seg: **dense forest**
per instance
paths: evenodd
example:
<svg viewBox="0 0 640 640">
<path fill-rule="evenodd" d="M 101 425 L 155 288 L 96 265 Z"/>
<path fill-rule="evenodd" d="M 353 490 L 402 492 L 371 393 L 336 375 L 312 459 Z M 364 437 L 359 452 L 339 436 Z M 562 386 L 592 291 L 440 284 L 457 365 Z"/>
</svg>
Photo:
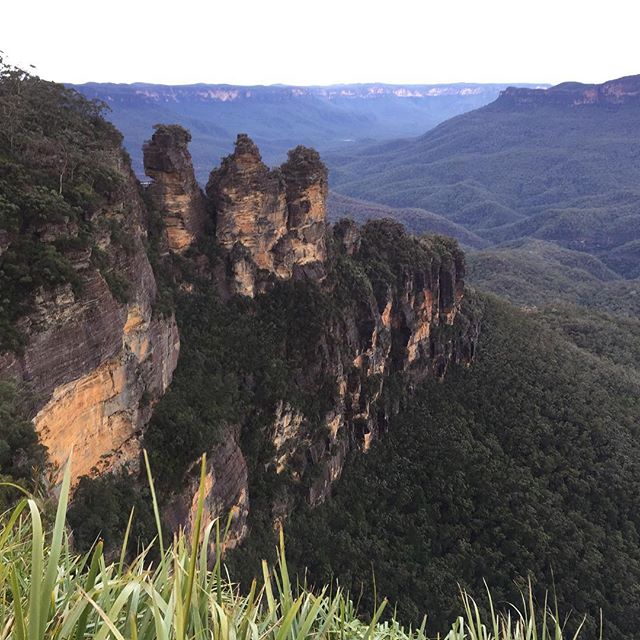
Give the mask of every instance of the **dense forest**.
<svg viewBox="0 0 640 640">
<path fill-rule="evenodd" d="M 112 268 L 113 258 L 97 246 L 100 233 L 108 233 L 116 245 L 126 249 L 131 240 L 116 226 L 100 228 L 104 221 L 94 220 L 92 215 L 103 205 L 113 199 L 122 186 L 121 165 L 121 134 L 101 116 L 105 105 L 87 100 L 74 91 L 46 81 L 3 63 L 0 56 L 0 249 L 0 291 L 0 350 L 21 350 L 24 340 L 18 321 L 32 309 L 34 297 L 39 290 L 51 290 L 62 284 L 69 284 L 78 293 L 83 285 L 74 264 L 83 253 L 89 255 L 117 297 L 126 300 L 127 284 L 122 275 Z"/>
<path fill-rule="evenodd" d="M 637 325 L 632 332 L 618 327 L 612 336 L 604 322 L 579 321 L 580 316 L 555 312 L 544 318 L 521 313 L 492 297 L 484 298 L 483 331 L 476 363 L 470 368 L 457 368 L 442 383 L 428 382 L 405 410 L 393 420 L 388 436 L 364 456 L 353 456 L 330 501 L 318 509 L 297 512 L 286 528 L 289 557 L 309 582 L 317 584 L 333 579 L 352 590 L 370 612 L 374 608 L 373 574 L 378 596 L 389 597 L 404 620 L 416 622 L 429 612 L 431 632 L 442 630 L 458 599 L 457 583 L 479 595 L 486 579 L 497 602 L 517 602 L 519 590 L 531 581 L 540 599 L 552 584 L 562 611 L 588 615 L 593 631 L 602 607 L 608 637 L 633 639 L 640 615 L 636 587 L 640 579 L 639 462 L 638 417 L 640 408 Z M 557 325 L 568 340 L 551 328 Z"/>
</svg>

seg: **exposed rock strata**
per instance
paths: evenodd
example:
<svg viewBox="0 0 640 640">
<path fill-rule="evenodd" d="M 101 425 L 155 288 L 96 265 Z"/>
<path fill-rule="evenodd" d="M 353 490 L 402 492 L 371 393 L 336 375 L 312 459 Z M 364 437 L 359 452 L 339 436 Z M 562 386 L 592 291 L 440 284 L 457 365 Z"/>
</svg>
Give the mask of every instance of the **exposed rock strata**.
<svg viewBox="0 0 640 640">
<path fill-rule="evenodd" d="M 188 144 L 191 139 L 189 132 L 177 125 L 158 125 L 151 139 L 144 144 L 144 172 L 153 180 L 147 190 L 155 206 L 163 215 L 167 243 L 170 250 L 177 253 L 185 252 L 205 230 L 207 216 L 203 194 L 195 179 L 191 156 L 188 150 Z"/>
<path fill-rule="evenodd" d="M 269 169 L 262 161 L 258 149 L 248 136 L 239 134 L 233 154 L 224 159 L 220 168 L 212 171 L 206 190 L 208 198 L 215 213 L 216 239 L 220 247 L 226 251 L 226 273 L 230 292 L 250 296 L 264 289 L 269 277 L 284 279 L 295 277 L 306 277 L 321 281 L 325 276 L 326 246 L 325 240 L 327 181 L 327 171 L 315 150 L 299 147 L 289 152 L 289 159 L 278 169 Z"/>
<path fill-rule="evenodd" d="M 392 376 L 402 375 L 402 383 L 409 388 L 428 376 L 442 377 L 451 363 L 472 361 L 477 328 L 472 323 L 458 322 L 463 290 L 464 260 L 454 243 L 442 245 L 410 239 L 396 222 L 372 221 L 361 231 L 352 221 L 340 221 L 331 232 L 326 222 L 327 172 L 317 153 L 301 146 L 293 150 L 281 168 L 271 170 L 262 161 L 257 147 L 246 135 L 238 135 L 234 153 L 223 160 L 221 167 L 211 172 L 206 191 L 209 210 L 213 213 L 219 256 L 216 282 L 224 297 L 233 293 L 251 297 L 267 292 L 275 280 L 306 279 L 318 283 L 328 296 L 336 285 L 334 273 L 339 261 L 345 260 L 362 273 L 371 259 L 389 260 L 390 279 L 345 301 L 339 317 L 323 328 L 316 350 L 298 380 L 299 389 L 312 390 L 325 379 L 336 385 L 330 410 L 317 423 L 285 397 L 276 405 L 266 437 L 274 455 L 265 463 L 277 476 L 286 477 L 285 488 L 272 497 L 273 523 L 281 522 L 295 505 L 301 486 L 306 500 L 313 505 L 326 499 L 335 480 L 339 478 L 350 448 L 366 450 L 385 428 L 392 413 L 398 409 L 398 400 L 384 391 Z M 243 514 L 247 506 L 238 489 L 247 485 L 239 476 L 241 454 L 235 434 L 212 452 L 207 483 L 207 521 L 238 507 Z M 195 483 L 189 480 L 187 489 L 172 500 L 172 526 L 192 526 Z M 415 258 L 392 267 L 394 253 L 401 245 Z M 239 541 L 247 531 L 245 515 L 234 528 Z M 376 242 L 390 234 L 388 245 L 377 247 Z"/>
<path fill-rule="evenodd" d="M 29 393 L 31 400 L 30 410 L 41 439 L 49 449 L 49 459 L 56 465 L 63 465 L 74 449 L 72 473 L 75 479 L 86 473 L 100 472 L 138 461 L 138 436 L 149 418 L 154 403 L 167 388 L 177 361 L 179 341 L 175 318 L 154 317 L 152 308 L 156 295 L 156 281 L 144 248 L 146 211 L 139 195 L 138 184 L 123 158 L 117 158 L 123 184 L 107 206 L 93 213 L 91 223 L 94 247 L 76 252 L 72 262 L 83 286 L 77 294 L 67 285 L 39 293 L 34 301 L 33 310 L 19 322 L 28 342 L 22 354 L 0 353 L 0 375 L 16 378 Z M 92 251 L 108 257 L 107 271 L 118 273 L 128 286 L 128 302 L 120 302 L 111 291 L 103 274 L 91 258 Z M 113 227 L 128 240 L 126 246 L 119 246 L 114 240 Z M 52 234 L 70 232 L 52 227 L 46 232 Z"/>
</svg>

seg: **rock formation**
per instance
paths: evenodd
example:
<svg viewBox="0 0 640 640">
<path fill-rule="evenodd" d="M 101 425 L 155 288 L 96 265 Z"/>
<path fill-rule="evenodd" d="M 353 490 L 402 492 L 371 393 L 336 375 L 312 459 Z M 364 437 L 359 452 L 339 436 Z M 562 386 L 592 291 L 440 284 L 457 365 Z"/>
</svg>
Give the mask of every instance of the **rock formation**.
<svg viewBox="0 0 640 640">
<path fill-rule="evenodd" d="M 0 354 L 0 375 L 17 379 L 32 400 L 29 408 L 41 440 L 49 448 L 49 459 L 56 465 L 63 465 L 73 449 L 73 476 L 104 472 L 129 463 L 137 465 L 140 436 L 155 403 L 168 387 L 177 363 L 179 348 L 178 330 L 173 315 L 161 317 L 152 313 L 157 285 L 144 247 L 146 211 L 139 195 L 137 182 L 130 169 L 120 169 L 123 186 L 108 205 L 93 214 L 92 223 L 94 246 L 76 252 L 72 264 L 83 286 L 77 294 L 68 283 L 51 290 L 41 290 L 34 302 L 32 311 L 20 320 L 20 328 L 28 340 L 23 353 L 8 352 Z M 106 277 L 115 271 L 128 286 L 128 301 L 122 303 L 110 289 Z M 95 264 L 95 255 L 106 256 L 109 264 L 104 274 Z M 127 240 L 124 248 L 114 241 L 114 227 Z M 48 233 L 62 235 L 67 232 L 52 227 Z M 128 167 L 124 159 L 118 157 L 119 167 Z"/>
<path fill-rule="evenodd" d="M 285 471 L 294 478 L 301 479 L 310 471 L 315 476 L 305 499 L 315 505 L 328 497 L 332 483 L 340 476 L 348 452 L 353 446 L 365 451 L 385 429 L 390 417 L 398 408 L 398 399 L 384 392 L 393 376 L 401 376 L 404 386 L 409 389 L 429 376 L 442 377 L 453 363 L 469 364 L 473 359 L 478 330 L 477 323 L 460 313 L 463 291 L 464 259 L 454 242 L 450 242 L 451 252 L 435 249 L 428 240 L 420 241 L 406 235 L 399 224 L 389 220 L 368 222 L 361 231 L 350 221 L 342 221 L 333 228 L 338 253 L 350 256 L 354 266 L 362 266 L 369 256 L 384 256 L 386 250 L 415 251 L 418 259 L 414 264 L 395 265 L 393 280 L 360 295 L 343 310 L 343 321 L 328 328 L 316 361 L 310 363 L 299 385 L 313 387 L 314 381 L 326 375 L 337 384 L 333 405 L 324 417 L 322 429 L 313 428 L 301 413 L 284 402 L 275 409 L 271 443 L 275 451 L 273 462 L 277 474 Z M 274 506 L 274 517 L 281 517 L 287 503 L 286 498 Z"/>
<path fill-rule="evenodd" d="M 229 292 L 251 296 L 263 289 L 269 277 L 284 279 L 303 276 L 322 281 L 325 275 L 324 266 L 326 258 L 325 233 L 326 219 L 327 171 L 315 150 L 299 147 L 289 152 L 289 159 L 279 169 L 271 170 L 262 161 L 256 145 L 244 134 L 239 134 L 234 153 L 224 159 L 220 168 L 212 171 L 206 190 L 208 198 L 215 213 L 216 239 L 220 247 L 227 251 L 226 271 L 229 276 Z"/>
<path fill-rule="evenodd" d="M 385 428 L 399 401 L 385 390 L 394 376 L 402 376 L 402 384 L 409 389 L 427 376 L 442 377 L 453 362 L 469 363 L 473 357 L 477 326 L 459 314 L 463 291 L 464 259 L 455 242 L 443 239 L 421 240 L 408 236 L 399 224 L 389 220 L 373 221 L 360 228 L 348 219 L 337 223 L 332 231 L 326 223 L 327 171 L 316 152 L 300 146 L 289 152 L 288 160 L 277 170 L 266 167 L 255 144 L 245 135 L 240 134 L 233 154 L 223 160 L 221 167 L 212 171 L 206 190 L 209 210 L 214 215 L 216 239 L 219 251 L 214 280 L 223 298 L 237 293 L 251 298 L 268 292 L 277 281 L 304 280 L 317 284 L 326 296 L 334 296 L 341 286 L 336 271 L 341 268 L 366 275 L 379 262 L 383 262 L 383 277 L 366 276 L 359 289 L 347 291 L 337 318 L 321 329 L 315 353 L 298 376 L 296 387 L 312 393 L 324 379 L 336 387 L 330 409 L 317 422 L 283 396 L 274 408 L 264 447 L 274 453 L 263 464 L 288 480 L 272 498 L 272 523 L 282 521 L 295 506 L 300 486 L 305 486 L 304 499 L 313 506 L 326 499 L 333 483 L 340 475 L 350 448 L 366 450 Z M 205 521 L 233 512 L 231 547 L 246 536 L 250 473 L 238 442 L 243 426 L 232 429 L 209 454 Z M 171 498 L 168 522 L 170 527 L 192 527 L 198 486 L 190 473 L 185 487 Z"/>
<path fill-rule="evenodd" d="M 327 171 L 316 151 L 301 146 L 290 151 L 286 162 L 276 170 L 266 167 L 255 144 L 244 134 L 239 135 L 234 150 L 210 176 L 205 197 L 196 182 L 187 145 L 191 136 L 182 127 L 160 125 L 144 148 L 145 170 L 152 180 L 147 192 L 153 207 L 162 214 L 166 235 L 154 249 L 170 272 L 185 305 L 199 287 L 216 287 L 222 305 L 233 294 L 254 298 L 280 286 L 288 293 L 305 292 L 332 309 L 311 338 L 313 351 L 296 370 L 291 394 L 317 395 L 324 384 L 322 408 L 311 415 L 284 392 L 272 404 L 251 409 L 260 416 L 263 451 L 268 452 L 258 466 L 284 481 L 270 499 L 272 525 L 285 518 L 301 497 L 313 506 L 326 499 L 352 448 L 366 449 L 387 427 L 389 418 L 398 408 L 398 394 L 388 391 L 393 382 L 407 390 L 427 376 L 442 377 L 451 363 L 469 363 L 473 357 L 477 326 L 460 312 L 463 292 L 464 259 L 455 242 L 441 238 L 419 239 L 407 235 L 400 224 L 384 219 L 360 227 L 346 220 L 329 229 L 326 219 Z M 73 476 L 100 474 L 125 466 L 135 469 L 139 459 L 140 440 L 155 404 L 168 387 L 178 360 L 179 340 L 175 317 L 154 312 L 158 286 L 146 250 L 149 214 L 126 159 L 119 149 L 114 167 L 122 184 L 90 218 L 91 245 L 76 252 L 73 265 L 83 285 L 77 291 L 69 284 L 38 292 L 33 310 L 20 321 L 28 343 L 23 353 L 0 353 L 0 374 L 15 377 L 31 392 L 33 421 L 52 461 L 61 466 L 74 449 Z M 230 548 L 247 535 L 252 470 L 243 451 L 243 437 L 251 424 L 221 424 L 217 439 L 209 445 L 206 480 L 205 525 L 232 512 Z M 197 498 L 196 459 L 180 487 L 171 487 L 165 520 L 171 529 L 194 527 Z M 200 256 L 199 249 L 215 224 L 216 251 Z M 252 371 L 230 372 L 249 388 L 254 384 Z M 0 237 L 0 251 L 11 244 L 10 237 Z M 240 308 L 256 309 L 259 298 Z M 181 256 L 180 261 L 165 258 L 170 252 Z M 43 230 L 55 238 L 59 228 Z"/>
<path fill-rule="evenodd" d="M 203 233 L 207 218 L 203 194 L 195 179 L 191 156 L 188 150 L 188 144 L 191 139 L 189 132 L 177 125 L 157 125 L 151 140 L 146 142 L 143 149 L 145 173 L 152 179 L 148 192 L 156 208 L 162 213 L 165 229 L 168 248 L 173 252 L 182 253 L 193 244 L 199 234 Z"/>
</svg>

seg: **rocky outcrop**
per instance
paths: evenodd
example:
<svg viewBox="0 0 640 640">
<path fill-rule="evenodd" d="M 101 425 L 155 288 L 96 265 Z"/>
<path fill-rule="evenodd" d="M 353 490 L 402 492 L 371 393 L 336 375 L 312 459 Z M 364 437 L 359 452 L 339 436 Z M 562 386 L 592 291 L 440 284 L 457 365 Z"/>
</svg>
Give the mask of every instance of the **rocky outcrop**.
<svg viewBox="0 0 640 640">
<path fill-rule="evenodd" d="M 228 295 L 267 296 L 275 289 L 311 301 L 324 318 L 308 337 L 311 343 L 301 365 L 301 353 L 288 353 L 281 362 L 289 377 L 273 375 L 267 401 L 250 406 L 256 394 L 256 371 L 237 369 L 234 356 L 227 362 L 244 406 L 233 414 L 236 426 L 221 424 L 215 446 L 200 433 L 209 450 L 206 470 L 204 527 L 232 513 L 225 549 L 234 547 L 247 535 L 251 473 L 274 473 L 274 496 L 257 496 L 271 508 L 271 524 L 282 522 L 301 498 L 313 506 L 327 498 L 352 449 L 366 451 L 385 429 L 401 401 L 397 389 L 409 390 L 427 376 L 442 377 L 452 363 L 469 363 L 473 357 L 477 327 L 460 312 L 463 293 L 464 259 L 455 242 L 440 237 L 415 239 L 393 220 L 377 220 L 359 227 L 346 219 L 329 228 L 326 221 L 327 171 L 316 152 L 301 146 L 292 150 L 283 166 L 270 170 L 262 161 L 258 149 L 246 135 L 238 136 L 235 149 L 209 177 L 206 200 L 195 182 L 188 149 L 189 133 L 177 126 L 159 126 L 145 148 L 145 166 L 152 181 L 147 192 L 154 207 L 163 214 L 167 234 L 156 250 L 182 255 L 163 263 L 178 282 L 183 304 L 200 287 L 215 287 L 224 295 L 207 297 L 207 304 L 224 304 Z M 0 356 L 0 373 L 18 378 L 31 393 L 34 424 L 54 463 L 62 465 L 74 449 L 73 478 L 125 468 L 136 470 L 141 438 L 156 402 L 171 382 L 180 349 L 175 317 L 153 313 L 158 287 L 145 249 L 148 214 L 135 178 L 121 156 L 118 166 L 123 185 L 91 219 L 92 245 L 76 253 L 74 266 L 83 286 L 74 290 L 70 284 L 38 293 L 33 311 L 21 320 L 28 343 L 24 353 Z M 195 524 L 198 496 L 198 475 L 195 461 L 179 487 L 171 486 L 165 516 L 168 528 L 191 530 Z M 208 231 L 207 211 L 212 213 L 217 251 L 198 254 Z M 282 350 L 306 349 L 284 330 Z M 261 298 L 238 305 L 248 313 L 258 310 Z M 300 398 L 323 397 L 310 410 Z M 126 297 L 114 284 L 126 282 Z M 53 227 L 45 232 L 53 236 L 60 231 Z M 240 442 L 248 445 L 246 460 Z"/>
<path fill-rule="evenodd" d="M 292 483 L 304 488 L 305 500 L 313 506 L 329 497 L 332 485 L 340 476 L 349 451 L 354 448 L 366 451 L 387 427 L 390 417 L 398 410 L 401 394 L 389 388 L 395 383 L 407 391 L 429 376 L 442 378 L 453 363 L 468 364 L 473 360 L 478 333 L 478 323 L 462 314 L 464 259 L 455 242 L 439 238 L 419 240 L 406 235 L 398 223 L 387 220 L 371 222 L 360 229 L 349 221 L 340 221 L 333 229 L 334 254 L 330 258 L 331 264 L 343 263 L 342 269 L 363 273 L 374 264 L 369 261 L 392 256 L 395 251 L 400 255 L 412 255 L 407 262 L 394 264 L 391 258 L 387 264 L 392 270 L 392 276 L 373 280 L 371 290 L 364 286 L 351 291 L 351 300 L 345 300 L 340 320 L 327 327 L 316 354 L 298 381 L 300 389 L 313 389 L 323 377 L 335 383 L 332 405 L 317 426 L 302 411 L 283 400 L 275 409 L 269 444 L 275 450 L 270 464 L 277 475 L 286 474 Z M 273 502 L 273 521 L 282 521 L 295 504 L 290 489 L 285 489 Z"/>
<path fill-rule="evenodd" d="M 247 519 L 249 511 L 248 472 L 245 460 L 237 441 L 240 429 L 230 428 L 222 434 L 220 446 L 215 449 L 206 463 L 206 472 L 204 486 L 204 507 L 201 528 L 203 532 L 216 519 L 220 520 L 221 536 L 225 531 L 227 521 L 229 526 L 221 543 L 223 551 L 234 548 L 243 540 L 247 533 Z M 194 463 L 186 485 L 172 497 L 162 514 L 166 524 L 170 530 L 175 531 L 182 528 L 190 535 L 196 522 L 199 492 L 199 463 Z M 210 538 L 210 550 L 213 557 L 215 550 L 215 531 Z"/>
<path fill-rule="evenodd" d="M 265 165 L 255 144 L 244 134 L 239 134 L 234 153 L 223 160 L 221 167 L 212 172 L 206 188 L 207 196 L 215 213 L 216 237 L 219 246 L 225 251 L 228 292 L 251 296 L 264 289 L 270 278 L 288 279 L 294 277 L 307 277 L 319 281 L 325 277 L 324 265 L 326 258 L 325 229 L 326 221 L 327 171 L 316 152 L 300 146 L 289 152 L 289 159 L 278 169 L 272 170 Z"/>
<path fill-rule="evenodd" d="M 136 465 L 139 451 L 139 437 L 155 403 L 168 387 L 177 362 L 180 341 L 174 316 L 162 317 L 153 314 L 157 285 L 144 247 L 146 211 L 139 194 L 138 183 L 119 151 L 115 163 L 122 183 L 108 203 L 93 213 L 91 221 L 92 246 L 73 253 L 73 266 L 81 285 L 75 292 L 69 284 L 38 292 L 29 313 L 20 319 L 20 328 L 27 341 L 23 353 L 7 352 L 0 355 L 0 377 L 8 376 L 17 380 L 30 398 L 29 411 L 42 441 L 49 448 L 49 460 L 55 465 L 63 465 L 73 450 L 73 477 L 100 472 L 128 464 Z M 110 288 L 109 281 L 117 273 L 117 283 L 126 283 L 126 302 L 122 294 Z M 52 226 L 46 233 L 53 235 L 70 233 Z"/>
<path fill-rule="evenodd" d="M 151 140 L 146 142 L 143 149 L 145 173 L 153 180 L 146 190 L 154 205 L 161 213 L 163 217 L 168 248 L 175 253 L 184 253 L 204 231 L 207 217 L 203 193 L 195 179 L 191 156 L 188 150 L 188 144 L 191 139 L 189 132 L 177 125 L 157 125 Z"/>
</svg>

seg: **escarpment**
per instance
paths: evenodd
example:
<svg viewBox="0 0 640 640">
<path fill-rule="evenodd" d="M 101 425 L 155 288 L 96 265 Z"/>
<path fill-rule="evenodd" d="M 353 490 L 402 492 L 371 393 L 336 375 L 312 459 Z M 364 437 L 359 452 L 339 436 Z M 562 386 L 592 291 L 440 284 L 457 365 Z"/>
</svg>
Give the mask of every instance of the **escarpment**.
<svg viewBox="0 0 640 640">
<path fill-rule="evenodd" d="M 505 105 L 530 106 L 534 105 L 538 106 L 549 105 L 564 107 L 597 106 L 610 107 L 625 105 L 640 105 L 640 76 L 634 75 L 605 82 L 601 84 L 585 84 L 577 82 L 567 82 L 545 89 L 538 89 L 510 87 L 501 92 L 500 96 L 495 104 L 498 108 Z"/>
<path fill-rule="evenodd" d="M 101 473 L 126 465 L 137 466 L 140 436 L 156 402 L 168 387 L 178 360 L 179 336 L 173 313 L 163 316 L 154 312 L 157 290 L 156 280 L 145 249 L 147 238 L 145 207 L 140 197 L 138 184 L 120 150 L 115 148 L 109 165 L 114 172 L 114 186 L 100 203 L 78 223 L 67 221 L 39 225 L 38 234 L 53 243 L 65 242 L 73 248 L 66 253 L 75 280 L 52 287 L 41 287 L 33 294 L 29 311 L 18 320 L 17 325 L 24 337 L 25 348 L 0 353 L 0 377 L 14 377 L 30 397 L 29 411 L 41 440 L 48 449 L 49 460 L 56 466 L 63 465 L 73 451 L 72 473 L 75 481 L 81 475 Z M 9 235 L 7 252 L 24 240 L 16 233 Z"/>
<path fill-rule="evenodd" d="M 238 135 L 235 150 L 211 174 L 206 190 L 207 208 L 213 216 L 217 252 L 210 265 L 212 278 L 189 287 L 183 302 L 187 324 L 181 325 L 183 344 L 194 352 L 178 371 L 177 385 L 163 400 L 146 436 L 154 464 L 187 472 L 201 451 L 208 451 L 206 521 L 232 513 L 231 547 L 241 542 L 253 526 L 276 526 L 302 501 L 315 505 L 327 499 L 351 449 L 367 450 L 386 428 L 390 416 L 400 407 L 402 397 L 428 376 L 442 377 L 451 365 L 472 362 L 478 329 L 476 319 L 462 311 L 464 258 L 455 241 L 439 237 L 414 238 L 392 220 L 378 220 L 359 227 L 346 219 L 329 228 L 326 221 L 327 171 L 315 150 L 295 148 L 280 169 L 267 168 L 256 146 L 246 135 Z M 168 486 L 167 521 L 170 527 L 192 526 L 196 486 L 190 478 L 183 487 Z M 191 364 L 207 353 L 209 376 L 226 387 L 217 399 L 206 378 L 199 381 Z M 178 465 L 173 444 L 177 440 L 198 441 L 198 447 Z M 186 411 L 190 413 L 188 434 L 175 434 Z M 232 416 L 212 426 L 211 414 Z"/>
<path fill-rule="evenodd" d="M 131 490 L 145 483 L 144 474 L 136 476 L 142 445 L 148 449 L 169 529 L 195 526 L 196 460 L 207 453 L 204 525 L 232 513 L 227 549 L 239 545 L 252 530 L 270 531 L 303 502 L 314 506 L 327 498 L 352 449 L 366 451 L 385 429 L 407 393 L 428 376 L 442 377 L 452 364 L 472 362 L 477 331 L 477 320 L 463 310 L 464 257 L 454 242 L 440 237 L 413 238 L 398 224 L 384 219 L 359 227 L 345 220 L 331 228 L 326 222 L 327 170 L 316 151 L 300 146 L 289 152 L 288 160 L 275 170 L 265 166 L 253 141 L 239 134 L 234 151 L 211 174 L 204 193 L 196 182 L 188 149 L 189 132 L 177 126 L 158 125 L 144 148 L 145 169 L 151 180 L 144 189 L 135 179 L 117 133 L 80 100 L 80 120 L 94 123 L 84 143 L 85 167 L 58 175 L 56 161 L 49 162 L 46 186 L 36 185 L 25 202 L 15 195 L 24 223 L 0 229 L 0 279 L 14 273 L 11 295 L 22 305 L 10 332 L 6 332 L 6 309 L 0 305 L 0 339 L 13 341 L 0 355 L 0 375 L 15 378 L 30 397 L 29 413 L 51 462 L 62 466 L 73 449 L 73 476 L 105 476 L 122 469 L 131 474 Z M 19 257 L 25 247 L 36 256 L 37 273 Z M 26 163 L 38 156 L 30 150 L 21 161 Z M 77 537 L 94 540 L 99 530 Z"/>
</svg>

